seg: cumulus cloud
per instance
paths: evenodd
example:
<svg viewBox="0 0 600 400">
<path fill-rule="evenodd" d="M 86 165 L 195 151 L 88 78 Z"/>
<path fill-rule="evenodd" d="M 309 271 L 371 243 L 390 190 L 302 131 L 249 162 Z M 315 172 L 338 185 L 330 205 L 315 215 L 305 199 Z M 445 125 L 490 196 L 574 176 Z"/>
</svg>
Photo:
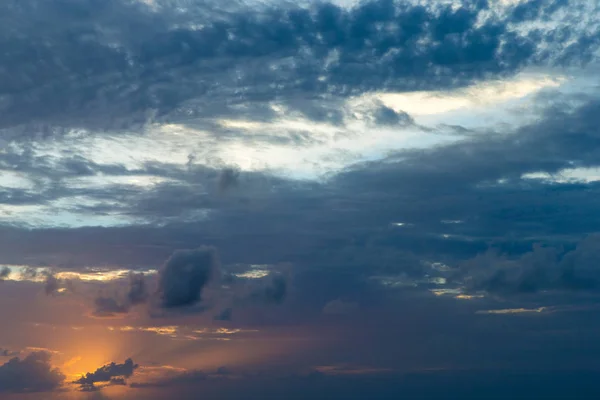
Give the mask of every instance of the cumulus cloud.
<svg viewBox="0 0 600 400">
<path fill-rule="evenodd" d="M 217 251 L 214 247 L 207 246 L 203 246 L 193 250 L 178 250 L 174 252 L 159 271 L 158 292 L 161 298 L 162 305 L 167 308 L 173 308 L 187 306 L 197 303 L 201 300 L 202 290 L 218 272 L 219 266 Z"/>
<path fill-rule="evenodd" d="M 58 369 L 53 367 L 50 361 L 51 357 L 49 353 L 45 352 L 33 352 L 22 359 L 16 357 L 11 359 L 0 367 L 0 392 L 43 392 L 52 391 L 60 387 L 65 377 Z"/>
<path fill-rule="evenodd" d="M 118 385 L 122 385 L 126 384 L 126 379 L 131 377 L 139 366 L 132 361 L 131 357 L 121 364 L 111 363 L 99 368 L 95 371 L 86 374 L 79 379 L 72 383 L 79 384 L 82 391 L 93 391 L 99 389 L 95 384 Z"/>
</svg>

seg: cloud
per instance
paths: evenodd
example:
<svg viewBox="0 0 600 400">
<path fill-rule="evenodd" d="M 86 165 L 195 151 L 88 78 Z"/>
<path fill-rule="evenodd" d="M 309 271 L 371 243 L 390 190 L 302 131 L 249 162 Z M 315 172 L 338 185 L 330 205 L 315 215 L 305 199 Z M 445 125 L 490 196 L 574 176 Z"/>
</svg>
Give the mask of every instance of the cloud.
<svg viewBox="0 0 600 400">
<path fill-rule="evenodd" d="M 584 6 L 565 2 L 554 2 L 552 7 L 530 6 L 540 12 L 521 11 L 519 7 L 509 14 L 491 13 L 488 1 L 466 1 L 459 7 L 435 4 L 422 5 L 386 0 L 373 0 L 348 8 L 321 1 L 306 7 L 285 3 L 276 7 L 238 4 L 224 9 L 205 2 L 172 3 L 162 2 L 156 8 L 142 2 L 51 0 L 1 7 L 0 12 L 11 24 L 3 24 L 0 47 L 3 64 L 0 109 L 6 117 L 0 127 L 8 138 L 46 137 L 68 132 L 71 128 L 119 131 L 135 129 L 155 120 L 185 120 L 222 114 L 234 115 L 236 105 L 277 100 L 284 103 L 300 97 L 350 96 L 374 90 L 405 91 L 459 87 L 484 78 L 512 74 L 527 65 L 548 65 L 589 61 L 598 45 L 592 33 L 584 33 L 574 28 L 562 30 L 561 35 L 540 29 L 534 32 L 518 27 L 534 17 L 559 16 L 566 25 L 585 12 Z M 47 27 L 33 22 L 41 20 L 50 22 Z"/>
<path fill-rule="evenodd" d="M 94 299 L 94 307 L 93 315 L 97 317 L 113 317 L 119 314 L 126 314 L 129 310 L 129 305 L 120 303 L 117 299 L 110 297 L 100 296 Z"/>
<path fill-rule="evenodd" d="M 217 273 L 219 268 L 219 263 L 216 248 L 208 246 L 203 246 L 193 250 L 178 250 L 174 252 L 159 271 L 158 292 L 161 297 L 162 305 L 167 308 L 173 308 L 193 305 L 201 300 L 202 290 Z"/>
<path fill-rule="evenodd" d="M 267 304 L 280 304 L 284 302 L 288 293 L 288 283 L 285 277 L 279 275 L 275 275 L 271 278 L 269 278 L 269 282 L 264 286 L 256 290 L 251 294 L 250 298 L 255 301 L 263 302 Z"/>
<path fill-rule="evenodd" d="M 577 244 L 574 249 L 566 251 L 559 248 L 535 245 L 532 251 L 515 258 L 504 256 L 490 252 L 482 254 L 462 264 L 462 272 L 468 289 L 508 295 L 512 294 L 535 293 L 542 291 L 596 291 L 600 286 L 600 275 L 597 270 L 596 266 L 600 259 L 599 245 L 600 241 L 600 234 L 594 234 L 588 236 Z"/>
<path fill-rule="evenodd" d="M 121 364 L 111 363 L 98 368 L 96 371 L 88 373 L 76 381 L 72 382 L 79 385 L 82 391 L 93 391 L 98 389 L 96 384 L 121 385 L 126 384 L 125 380 L 131 377 L 139 366 L 132 361 L 131 357 Z"/>
<path fill-rule="evenodd" d="M 2 281 L 6 279 L 10 276 L 11 272 L 10 268 L 9 268 L 5 266 L 1 268 L 0 269 L 0 281 Z"/>
<path fill-rule="evenodd" d="M 145 382 L 135 382 L 131 383 L 130 387 L 135 388 L 160 388 L 177 387 L 196 384 L 203 381 L 207 380 L 208 375 L 201 371 L 194 370 L 183 372 L 167 377 Z"/>
<path fill-rule="evenodd" d="M 232 318 L 233 312 L 232 308 L 227 308 L 212 318 L 216 321 L 230 321 Z"/>
<path fill-rule="evenodd" d="M 145 277 L 143 273 L 139 273 L 137 274 L 132 272 L 129 276 L 129 289 L 127 294 L 127 298 L 130 305 L 135 305 L 143 303 L 148 299 L 148 293 L 146 288 L 146 284 Z"/>
<path fill-rule="evenodd" d="M 49 271 L 44 271 L 45 278 L 44 279 L 44 290 L 47 296 L 48 295 L 52 295 L 56 293 L 60 286 L 60 281 L 54 276 L 53 272 Z"/>
<path fill-rule="evenodd" d="M 235 187 L 238 185 L 240 172 L 238 170 L 230 168 L 225 168 L 227 169 L 222 170 L 219 176 L 218 183 L 218 188 L 220 193 L 224 193 L 230 189 Z"/>
<path fill-rule="evenodd" d="M 45 392 L 52 391 L 60 387 L 65 377 L 58 369 L 52 367 L 50 362 L 51 354 L 44 352 L 33 352 L 22 359 L 17 357 L 13 358 L 4 364 L 0 366 L 0 392 Z"/>
<path fill-rule="evenodd" d="M 404 112 L 398 112 L 384 105 L 381 105 L 375 110 L 374 115 L 374 119 L 376 124 L 381 125 L 406 125 L 413 124 L 414 120 L 410 116 L 410 115 Z"/>
<path fill-rule="evenodd" d="M 18 356 L 20 353 L 21 352 L 0 348 L 0 356 L 7 357 L 11 357 Z"/>
</svg>

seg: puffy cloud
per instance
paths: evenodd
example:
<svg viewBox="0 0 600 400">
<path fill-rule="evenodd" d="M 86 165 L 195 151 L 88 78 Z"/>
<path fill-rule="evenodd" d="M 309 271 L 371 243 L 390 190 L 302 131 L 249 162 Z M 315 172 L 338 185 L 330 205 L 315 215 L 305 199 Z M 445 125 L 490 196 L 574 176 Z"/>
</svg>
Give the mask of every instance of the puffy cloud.
<svg viewBox="0 0 600 400">
<path fill-rule="evenodd" d="M 158 292 L 161 297 L 162 305 L 167 308 L 174 308 L 192 305 L 200 301 L 203 289 L 218 272 L 219 266 L 219 262 L 217 252 L 214 247 L 207 246 L 203 246 L 193 250 L 178 250 L 174 252 L 159 271 Z"/>
<path fill-rule="evenodd" d="M 16 357 L 11 359 L 0 367 L 0 392 L 43 392 L 55 390 L 60 387 L 65 377 L 57 368 L 52 367 L 50 360 L 51 358 L 50 354 L 46 352 L 33 352 L 22 359 Z"/>
<path fill-rule="evenodd" d="M 86 391 L 92 391 L 97 390 L 96 384 L 122 385 L 126 383 L 126 379 L 131 377 L 139 366 L 132 361 L 131 357 L 121 364 L 111 363 L 98 368 L 96 371 L 88 373 L 86 375 L 75 381 L 73 383 L 80 385 L 81 390 Z"/>
</svg>

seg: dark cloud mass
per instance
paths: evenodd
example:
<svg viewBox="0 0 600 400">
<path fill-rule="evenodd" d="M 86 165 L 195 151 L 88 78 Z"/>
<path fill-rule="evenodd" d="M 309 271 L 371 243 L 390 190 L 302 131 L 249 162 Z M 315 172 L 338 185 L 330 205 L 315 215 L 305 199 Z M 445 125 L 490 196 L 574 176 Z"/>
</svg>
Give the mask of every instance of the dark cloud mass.
<svg viewBox="0 0 600 400">
<path fill-rule="evenodd" d="M 193 250 L 178 250 L 174 252 L 164 265 L 159 272 L 158 292 L 161 298 L 163 306 L 167 308 L 174 308 L 192 305 L 200 301 L 203 289 L 218 272 L 219 264 L 217 252 L 214 247 L 204 246 Z"/>
<path fill-rule="evenodd" d="M 133 362 L 134 361 L 130 358 L 121 364 L 111 363 L 99 368 L 95 371 L 86 374 L 79 379 L 73 382 L 74 383 L 80 385 L 81 390 L 86 391 L 93 391 L 97 389 L 96 384 L 124 385 L 126 379 L 131 377 L 139 366 Z"/>
<path fill-rule="evenodd" d="M 106 297 L 101 295 L 94 299 L 94 308 L 93 315 L 97 317 L 112 317 L 119 314 L 124 314 L 128 312 L 129 308 L 127 304 L 122 304 L 116 299 L 112 297 Z"/>
<path fill-rule="evenodd" d="M 17 357 L 11 359 L 0 367 L 0 392 L 45 392 L 55 390 L 61 385 L 65 378 L 63 374 L 57 369 L 52 366 L 50 361 L 51 355 L 45 352 L 34 352 L 21 359 Z"/>
<path fill-rule="evenodd" d="M 576 29 L 524 33 L 512 27 L 540 13 L 550 16 L 565 8 L 576 15 L 582 5 L 560 2 L 544 7 L 533 1 L 516 6 L 509 15 L 493 16 L 488 1 L 464 1 L 459 9 L 448 5 L 417 5 L 389 0 L 369 0 L 349 9 L 323 2 L 304 7 L 283 3 L 276 7 L 242 5 L 219 8 L 210 2 L 177 2 L 157 1 L 154 7 L 140 1 L 118 1 L 30 0 L 25 2 L 3 3 L 0 9 L 2 20 L 0 108 L 5 117 L 0 128 L 11 129 L 5 136 L 36 134 L 48 137 L 69 128 L 110 129 L 134 128 L 154 119 L 213 115 L 225 112 L 232 103 L 259 102 L 279 99 L 284 102 L 300 96 L 331 95 L 348 96 L 371 90 L 419 90 L 458 87 L 486 77 L 511 74 L 528 64 L 569 63 L 589 60 L 599 43 L 592 36 L 584 39 Z"/>
<path fill-rule="evenodd" d="M 5 266 L 1 268 L 0 269 L 0 281 L 2 281 L 10 276 L 11 272 L 10 268 L 9 268 Z"/>
</svg>

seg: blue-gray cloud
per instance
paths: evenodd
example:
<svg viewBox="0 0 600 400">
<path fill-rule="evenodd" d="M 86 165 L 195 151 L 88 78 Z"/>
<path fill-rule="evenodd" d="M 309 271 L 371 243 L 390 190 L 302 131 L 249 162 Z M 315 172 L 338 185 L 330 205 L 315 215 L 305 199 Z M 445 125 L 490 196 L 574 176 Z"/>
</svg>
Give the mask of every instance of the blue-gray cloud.
<svg viewBox="0 0 600 400">
<path fill-rule="evenodd" d="M 297 99 L 353 95 L 372 90 L 391 90 L 398 91 L 452 88 L 494 76 L 512 74 L 527 65 L 545 66 L 589 62 L 598 46 L 595 34 L 570 27 L 531 31 L 515 29 L 524 21 L 552 16 L 560 9 L 566 10 L 567 24 L 586 11 L 585 5 L 558 1 L 544 7 L 534 0 L 516 6 L 506 15 L 493 15 L 487 1 L 464 1 L 459 8 L 439 4 L 419 5 L 389 0 L 367 1 L 349 9 L 325 2 L 302 8 L 285 2 L 277 7 L 238 5 L 223 9 L 206 2 L 157 2 L 155 8 L 142 2 L 118 1 L 30 0 L 16 4 L 8 3 L 1 5 L 2 23 L 0 108 L 5 116 L 1 125 L 7 137 L 48 137 L 73 128 L 120 131 L 141 126 L 152 120 L 181 120 L 235 113 L 235 105 L 268 101 L 293 102 Z"/>
</svg>

